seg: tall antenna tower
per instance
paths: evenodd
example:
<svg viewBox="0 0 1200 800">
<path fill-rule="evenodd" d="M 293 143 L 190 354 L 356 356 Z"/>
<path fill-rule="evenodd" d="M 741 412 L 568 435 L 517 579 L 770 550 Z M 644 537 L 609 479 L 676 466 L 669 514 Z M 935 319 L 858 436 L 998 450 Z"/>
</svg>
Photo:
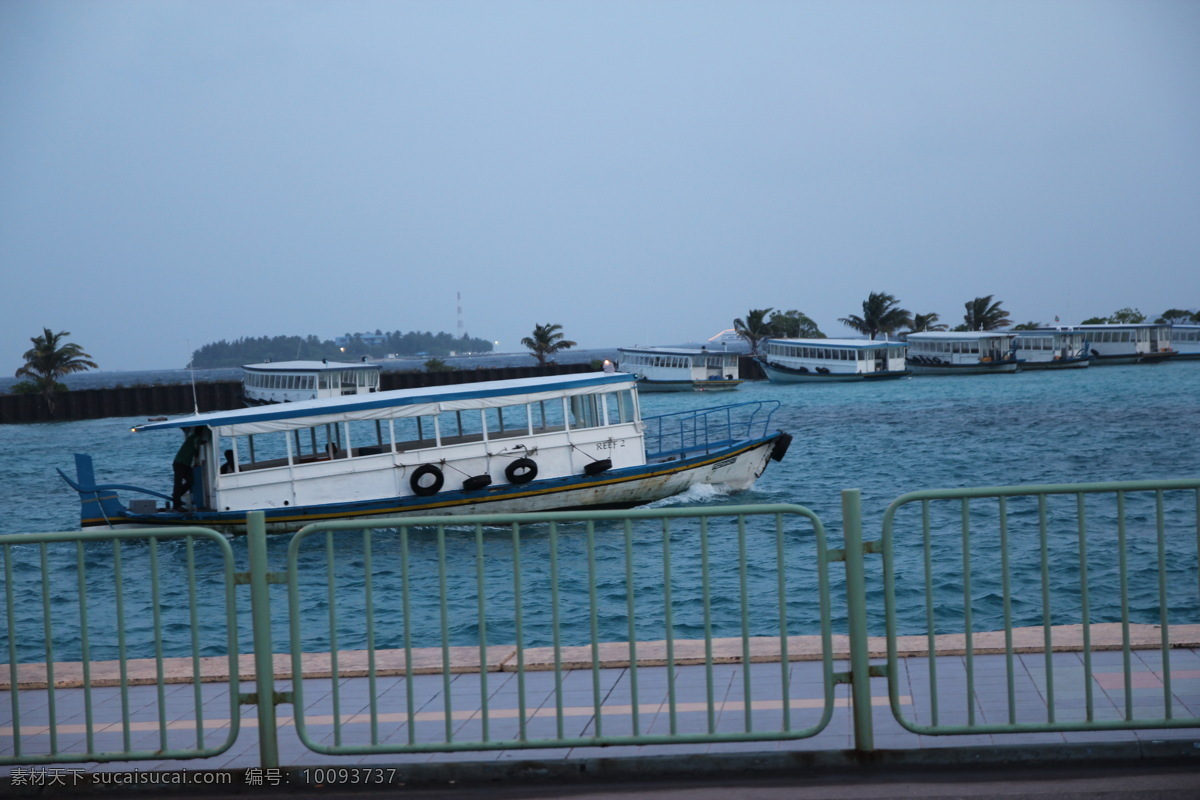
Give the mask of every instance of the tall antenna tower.
<svg viewBox="0 0 1200 800">
<path fill-rule="evenodd" d="M 457 328 L 458 338 L 461 339 L 465 338 L 465 333 L 461 297 L 461 292 L 457 292 Z"/>
</svg>

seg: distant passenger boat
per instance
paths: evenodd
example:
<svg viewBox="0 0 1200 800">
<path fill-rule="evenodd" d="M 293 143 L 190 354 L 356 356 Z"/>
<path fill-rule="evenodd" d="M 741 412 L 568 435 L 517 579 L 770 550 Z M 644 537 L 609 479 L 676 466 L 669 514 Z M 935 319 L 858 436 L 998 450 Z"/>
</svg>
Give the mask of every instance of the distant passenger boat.
<svg viewBox="0 0 1200 800">
<path fill-rule="evenodd" d="M 381 365 L 363 362 L 299 361 L 271 362 L 243 366 L 243 393 L 246 406 L 300 401 L 379 392 Z"/>
<path fill-rule="evenodd" d="M 1172 329 L 1170 325 L 1149 323 L 1133 324 L 1109 324 L 1076 325 L 1074 329 L 1084 332 L 1087 336 L 1093 365 L 1147 363 L 1158 363 L 1176 356 L 1172 346 Z"/>
<path fill-rule="evenodd" d="M 738 355 L 730 352 L 682 348 L 619 348 L 619 370 L 638 376 L 639 391 L 652 392 L 728 391 L 736 389 L 740 385 Z"/>
<path fill-rule="evenodd" d="M 1173 325 L 1171 330 L 1172 342 L 1172 348 L 1176 353 L 1176 359 L 1200 359 L 1200 325 Z"/>
<path fill-rule="evenodd" d="M 908 352 L 907 363 L 914 374 L 980 374 L 1017 372 L 1019 364 L 1015 352 L 1016 334 L 991 331 L 961 332 L 925 332 L 913 332 L 907 335 Z"/>
<path fill-rule="evenodd" d="M 766 340 L 763 345 L 763 354 L 758 361 L 770 381 L 781 383 L 811 383 L 892 379 L 911 375 L 905 363 L 907 347 L 904 342 L 848 339 L 816 339 L 783 338 Z"/>
<path fill-rule="evenodd" d="M 1087 334 L 1081 331 L 1066 329 L 1048 329 L 1043 329 L 1016 331 L 1016 353 L 1019 360 L 1021 370 L 1034 370 L 1080 368 L 1086 368 L 1090 362 Z"/>
<path fill-rule="evenodd" d="M 398 516 L 525 512 L 592 507 L 628 507 L 676 495 L 697 484 L 714 484 L 741 491 L 750 487 L 772 460 L 782 460 L 792 436 L 769 428 L 779 401 L 761 401 L 641 418 L 634 376 L 628 374 L 596 372 L 564 376 L 517 379 L 389 391 L 206 413 L 137 426 L 135 432 L 178 430 L 189 436 L 181 450 L 195 448 L 190 492 L 184 480 L 176 484 L 175 496 L 121 482 L 97 485 L 91 455 L 75 454 L 76 478 L 59 473 L 80 495 L 82 528 L 115 528 L 193 525 L 234 532 L 245 530 L 247 512 L 263 510 L 269 532 L 290 531 L 320 520 L 368 520 Z M 133 492 L 150 497 L 123 502 L 118 492 Z"/>
</svg>

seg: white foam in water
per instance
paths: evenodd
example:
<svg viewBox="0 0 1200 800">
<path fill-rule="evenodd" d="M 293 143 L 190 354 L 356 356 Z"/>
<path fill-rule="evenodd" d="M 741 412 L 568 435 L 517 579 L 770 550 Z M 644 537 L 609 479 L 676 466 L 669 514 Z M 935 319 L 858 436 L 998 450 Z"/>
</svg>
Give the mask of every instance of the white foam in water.
<svg viewBox="0 0 1200 800">
<path fill-rule="evenodd" d="M 695 484 L 683 493 L 646 504 L 640 507 L 648 509 L 667 507 L 678 505 L 691 505 L 704 503 L 719 497 L 727 496 L 730 492 L 729 487 L 723 484 Z"/>
</svg>

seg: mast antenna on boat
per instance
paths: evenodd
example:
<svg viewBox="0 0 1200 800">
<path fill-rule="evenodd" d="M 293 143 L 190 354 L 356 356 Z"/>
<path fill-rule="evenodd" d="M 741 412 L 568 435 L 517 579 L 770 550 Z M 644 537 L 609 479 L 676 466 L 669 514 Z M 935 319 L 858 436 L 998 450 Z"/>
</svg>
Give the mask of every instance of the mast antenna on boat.
<svg viewBox="0 0 1200 800">
<path fill-rule="evenodd" d="M 194 414 L 199 415 L 198 399 L 197 394 L 194 367 L 194 351 L 193 356 L 189 361 L 188 367 L 190 372 L 191 380 L 191 385 L 193 396 L 194 410 Z M 188 346 L 190 349 L 190 340 Z"/>
</svg>

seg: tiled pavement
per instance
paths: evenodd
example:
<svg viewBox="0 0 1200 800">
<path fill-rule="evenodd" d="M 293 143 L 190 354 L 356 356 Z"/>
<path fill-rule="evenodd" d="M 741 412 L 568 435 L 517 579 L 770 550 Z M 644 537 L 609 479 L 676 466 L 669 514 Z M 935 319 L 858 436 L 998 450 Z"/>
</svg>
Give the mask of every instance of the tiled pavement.
<svg viewBox="0 0 1200 800">
<path fill-rule="evenodd" d="M 1089 695 L 1095 720 L 1121 719 L 1128 711 L 1140 718 L 1161 719 L 1169 702 L 1171 716 L 1200 726 L 1200 649 L 1183 648 L 1170 651 L 1170 688 L 1166 689 L 1159 650 L 1133 650 L 1128 696 L 1121 651 L 1092 653 L 1090 681 L 1080 652 L 1054 653 L 1049 671 L 1041 653 L 1015 655 L 1011 677 L 1004 655 L 974 656 L 970 704 L 965 657 L 941 656 L 935 661 L 937 722 L 946 725 L 1017 723 L 1046 723 L 1051 713 L 1058 723 L 1086 720 Z M 302 686 L 304 730 L 311 743 L 337 749 L 439 742 L 479 742 L 483 736 L 482 698 L 487 695 L 487 739 L 501 742 L 520 737 L 520 678 L 513 672 L 453 674 L 448 681 L 440 674 L 377 678 L 373 690 L 367 678 L 343 678 L 337 683 L 336 702 L 342 725 L 334 725 L 334 683 L 329 679 L 305 679 Z M 848 686 L 837 686 L 834 692 L 831 720 L 815 737 L 770 741 L 658 743 L 428 752 L 392 752 L 372 755 L 315 753 L 301 741 L 293 705 L 278 705 L 280 762 L 284 766 L 454 763 L 459 761 L 552 760 L 715 753 L 849 750 L 854 746 Z M 95 750 L 221 748 L 230 735 L 231 703 L 228 683 L 202 683 L 198 698 L 194 684 L 131 687 L 91 688 L 91 727 Z M 625 736 L 634 733 L 633 672 L 627 668 L 565 671 L 559 688 L 552 670 L 524 673 L 525 739 L 556 738 L 594 735 Z M 750 715 L 745 707 L 745 672 L 740 664 L 714 664 L 710 677 L 704 666 L 676 667 L 674 732 L 685 735 L 706 733 L 710 724 L 707 696 L 713 694 L 712 723 L 719 733 L 761 732 L 783 731 L 782 672 L 778 662 L 750 665 Z M 886 751 L 978 746 L 1200 740 L 1200 727 L 1149 730 L 921 735 L 904 730 L 890 712 L 885 678 L 871 679 L 875 747 Z M 18 694 L 20 741 L 23 754 L 72 753 L 86 747 L 89 723 L 83 689 L 23 690 Z M 230 748 L 208 758 L 53 764 L 42 769 L 101 771 L 156 770 L 223 770 L 260 767 L 256 708 L 241 706 L 239 733 Z M 642 737 L 671 734 L 667 667 L 642 667 L 636 671 L 637 727 Z M 823 710 L 821 662 L 801 661 L 787 665 L 791 731 L 817 727 Z M 928 658 L 900 658 L 901 712 L 912 722 L 929 725 L 935 712 Z M 0 757 L 14 755 L 13 695 L 0 693 Z M 597 685 L 603 706 L 597 720 L 594 704 Z M 372 692 L 378 698 L 373 724 L 369 710 Z M 0 767 L 2 776 L 29 768 Z M 254 683 L 242 683 L 240 693 L 255 692 Z M 52 714 L 57 723 L 53 739 L 47 724 Z M 291 683 L 279 681 L 276 691 L 291 691 Z M 129 726 L 121 725 L 123 706 L 128 708 Z M 835 672 L 849 669 L 845 662 L 835 662 Z"/>
</svg>

